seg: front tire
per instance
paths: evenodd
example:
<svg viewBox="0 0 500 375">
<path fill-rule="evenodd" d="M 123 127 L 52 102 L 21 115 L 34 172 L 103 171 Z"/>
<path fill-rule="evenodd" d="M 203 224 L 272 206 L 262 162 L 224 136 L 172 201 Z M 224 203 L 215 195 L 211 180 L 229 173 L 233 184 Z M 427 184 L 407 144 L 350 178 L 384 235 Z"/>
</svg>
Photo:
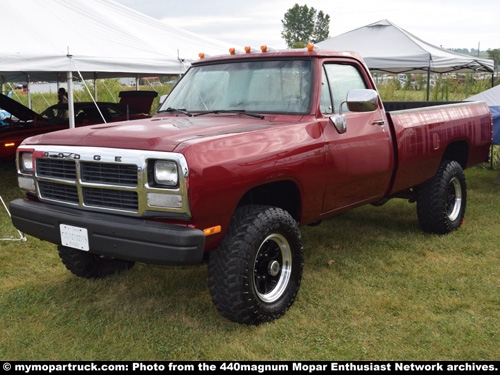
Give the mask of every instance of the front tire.
<svg viewBox="0 0 500 375">
<path fill-rule="evenodd" d="M 101 278 L 130 269 L 134 266 L 135 262 L 119 259 L 103 257 L 95 254 L 59 245 L 58 248 L 59 255 L 65 267 L 75 275 L 80 277 L 90 279 Z"/>
<path fill-rule="evenodd" d="M 294 302 L 300 286 L 303 268 L 303 249 L 300 232 L 297 223 L 289 213 L 279 208 L 266 206 L 246 206 L 236 210 L 224 239 L 219 248 L 210 254 L 208 266 L 208 284 L 214 305 L 222 315 L 232 321 L 250 325 L 256 325 L 277 319 L 284 315 Z"/>
<path fill-rule="evenodd" d="M 417 189 L 417 212 L 420 225 L 425 232 L 439 234 L 445 234 L 458 229 L 462 224 L 465 213 L 467 196 L 466 179 L 462 168 L 458 162 L 454 161 L 445 160 L 441 164 L 434 178 Z"/>
</svg>

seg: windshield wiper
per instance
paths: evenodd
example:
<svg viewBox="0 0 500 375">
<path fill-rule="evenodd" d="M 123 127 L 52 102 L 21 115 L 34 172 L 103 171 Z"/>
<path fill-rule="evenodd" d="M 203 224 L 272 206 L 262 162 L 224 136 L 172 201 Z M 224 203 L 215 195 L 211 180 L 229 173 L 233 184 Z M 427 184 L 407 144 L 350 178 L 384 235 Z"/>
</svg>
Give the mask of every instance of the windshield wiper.
<svg viewBox="0 0 500 375">
<path fill-rule="evenodd" d="M 199 112 L 199 113 L 192 115 L 195 117 L 207 114 L 211 114 L 228 113 L 232 113 L 245 114 L 245 115 L 262 119 L 266 118 L 264 116 L 259 114 L 247 112 L 244 110 L 211 110 L 209 111 Z"/>
<path fill-rule="evenodd" d="M 178 112 L 190 117 L 193 116 L 192 114 L 185 109 L 180 109 L 169 107 L 165 110 L 159 111 L 160 112 Z"/>
</svg>

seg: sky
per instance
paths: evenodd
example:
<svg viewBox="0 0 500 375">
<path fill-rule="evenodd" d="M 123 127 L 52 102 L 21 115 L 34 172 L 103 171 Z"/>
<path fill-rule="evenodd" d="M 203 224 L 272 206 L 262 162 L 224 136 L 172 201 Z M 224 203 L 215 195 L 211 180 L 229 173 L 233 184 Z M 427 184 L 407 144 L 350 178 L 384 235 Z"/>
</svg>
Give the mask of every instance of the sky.
<svg viewBox="0 0 500 375">
<path fill-rule="evenodd" d="M 226 43 L 231 47 L 242 48 L 248 45 L 257 49 L 264 44 L 273 48 L 286 48 L 286 44 L 281 35 L 283 29 L 282 20 L 286 12 L 295 5 L 312 7 L 330 16 L 330 38 L 381 20 L 386 19 L 415 36 L 429 43 L 446 49 L 461 48 L 486 50 L 500 48 L 500 0 L 375 0 L 309 0 L 305 1 L 293 0 L 167 0 L 114 0 L 119 3 L 175 27 L 213 38 Z"/>
</svg>

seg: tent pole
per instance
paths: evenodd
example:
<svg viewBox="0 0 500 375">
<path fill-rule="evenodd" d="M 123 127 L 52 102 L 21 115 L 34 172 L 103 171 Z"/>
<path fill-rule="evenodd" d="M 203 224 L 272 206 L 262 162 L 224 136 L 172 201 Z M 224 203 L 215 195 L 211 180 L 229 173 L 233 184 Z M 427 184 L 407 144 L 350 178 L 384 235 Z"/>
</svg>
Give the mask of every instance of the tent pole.
<svg viewBox="0 0 500 375">
<path fill-rule="evenodd" d="M 72 72 L 68 70 L 67 75 L 68 97 L 68 106 L 69 128 L 75 128 L 75 123 L 74 102 L 73 91 L 72 76 Z"/>
<path fill-rule="evenodd" d="M 93 78 L 94 84 L 94 95 L 95 101 L 98 101 L 98 85 L 97 78 L 97 74 L 95 71 L 94 76 L 94 80 Z"/>
<path fill-rule="evenodd" d="M 427 73 L 427 85 L 426 100 L 429 101 L 430 95 L 430 70 L 431 58 L 429 58 L 429 63 Z"/>
<path fill-rule="evenodd" d="M 28 108 L 32 109 L 31 97 L 30 92 L 30 76 L 28 75 L 26 75 L 27 81 L 26 79 L 27 85 L 27 89 L 26 87 L 27 93 Z"/>
</svg>

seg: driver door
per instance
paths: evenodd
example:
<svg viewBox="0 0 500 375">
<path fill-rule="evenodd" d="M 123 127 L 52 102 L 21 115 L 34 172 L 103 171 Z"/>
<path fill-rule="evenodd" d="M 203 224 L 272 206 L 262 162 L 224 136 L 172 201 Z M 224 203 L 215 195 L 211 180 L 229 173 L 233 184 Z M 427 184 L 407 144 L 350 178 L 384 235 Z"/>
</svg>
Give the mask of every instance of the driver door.
<svg viewBox="0 0 500 375">
<path fill-rule="evenodd" d="M 325 125 L 324 132 L 327 154 L 327 164 L 326 185 L 322 212 L 323 214 L 341 211 L 350 207 L 377 200 L 385 195 L 389 185 L 394 165 L 394 158 L 390 134 L 385 114 L 380 104 L 375 111 L 367 112 L 349 112 L 344 102 L 349 91 L 353 89 L 367 89 L 367 85 L 361 69 L 354 65 L 333 63 L 323 65 L 322 76 L 322 89 L 320 106 L 323 116 L 327 118 L 337 116 L 341 113 L 345 116 L 346 130 L 341 132 L 330 120 Z"/>
</svg>

